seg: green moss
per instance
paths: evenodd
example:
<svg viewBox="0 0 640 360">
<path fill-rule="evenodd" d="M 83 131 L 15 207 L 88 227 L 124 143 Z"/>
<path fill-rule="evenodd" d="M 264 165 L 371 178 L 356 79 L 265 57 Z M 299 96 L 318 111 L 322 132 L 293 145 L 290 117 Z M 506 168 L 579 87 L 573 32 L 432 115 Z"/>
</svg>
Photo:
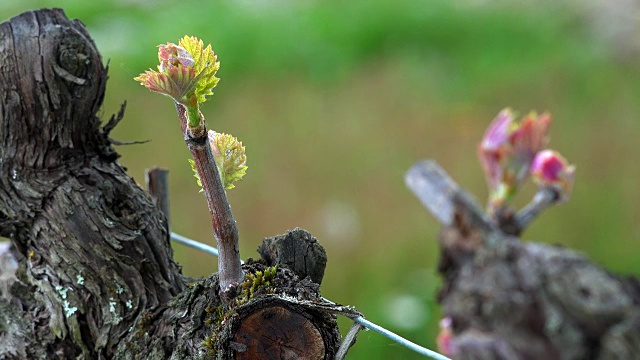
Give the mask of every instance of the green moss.
<svg viewBox="0 0 640 360">
<path fill-rule="evenodd" d="M 257 271 L 254 273 L 246 273 L 245 278 L 241 286 L 242 290 L 238 296 L 232 300 L 231 304 L 227 306 L 222 305 L 218 306 L 210 305 L 205 309 L 207 316 L 204 322 L 212 328 L 211 335 L 206 337 L 201 344 L 206 351 L 208 356 L 215 356 L 219 347 L 218 340 L 218 334 L 221 333 L 223 324 L 229 319 L 237 314 L 235 309 L 249 302 L 254 296 L 260 292 L 268 294 L 273 293 L 272 282 L 276 275 L 277 266 L 267 268 L 263 271 Z"/>
<path fill-rule="evenodd" d="M 207 314 L 205 322 L 207 325 L 211 326 L 213 330 L 210 336 L 205 337 L 201 344 L 206 350 L 207 356 L 215 356 L 217 352 L 216 344 L 218 339 L 218 335 L 220 332 L 225 317 L 229 316 L 228 312 L 223 305 L 217 306 L 209 305 L 205 310 Z"/>
<path fill-rule="evenodd" d="M 246 274 L 244 282 L 242 284 L 242 293 L 236 298 L 237 306 L 243 305 L 244 304 L 253 298 L 256 292 L 261 289 L 265 290 L 266 293 L 271 293 L 273 289 L 269 289 L 271 282 L 275 278 L 276 272 L 276 267 L 275 266 L 264 269 L 264 271 L 256 271 L 254 274 L 250 273 Z"/>
</svg>

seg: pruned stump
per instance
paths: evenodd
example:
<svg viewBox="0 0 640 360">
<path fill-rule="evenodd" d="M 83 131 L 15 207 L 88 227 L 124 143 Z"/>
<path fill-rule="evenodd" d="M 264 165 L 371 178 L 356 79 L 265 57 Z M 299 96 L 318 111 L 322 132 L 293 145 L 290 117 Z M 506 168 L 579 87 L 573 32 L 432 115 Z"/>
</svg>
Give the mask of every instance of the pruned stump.
<svg viewBox="0 0 640 360">
<path fill-rule="evenodd" d="M 332 359 L 340 346 L 341 337 L 334 314 L 359 315 L 355 310 L 327 302 L 319 296 L 319 286 L 307 277 L 303 279 L 284 266 L 266 266 L 264 260 L 255 261 L 250 258 L 243 266 L 245 281 L 232 288 L 230 300 L 223 302 L 220 294 L 218 274 L 192 283 L 163 309 L 160 317 L 155 318 L 153 313 L 143 314 L 134 325 L 126 340 L 121 343 L 115 359 L 137 359 L 148 355 L 148 349 L 164 349 L 169 342 L 176 345 L 170 350 L 165 350 L 164 356 L 175 354 L 204 359 Z"/>
<path fill-rule="evenodd" d="M 633 277 L 624 278 L 606 271 L 574 251 L 555 246 L 525 242 L 516 237 L 508 235 L 496 224 L 489 220 L 472 197 L 463 190 L 433 161 L 423 161 L 411 168 L 406 177 L 407 184 L 444 227 L 438 236 L 441 252 L 439 270 L 444 283 L 437 297 L 450 324 L 445 332 L 452 358 L 464 360 L 526 359 L 574 360 L 583 359 L 637 359 L 640 352 L 640 282 Z"/>
<path fill-rule="evenodd" d="M 323 278 L 327 260 L 326 252 L 315 237 L 306 231 L 300 228 L 296 228 L 283 234 L 263 239 L 262 243 L 257 250 L 263 260 L 269 265 L 285 265 L 302 279 L 308 276 L 317 284 L 321 284 Z"/>
<path fill-rule="evenodd" d="M 219 325 L 213 330 L 217 335 L 210 345 L 218 357 L 224 359 L 332 359 L 340 346 L 340 336 L 335 317 L 328 309 L 332 306 L 323 301 L 319 294 L 320 285 L 312 281 L 312 275 L 322 277 L 326 260 L 326 253 L 318 241 L 305 230 L 297 228 L 282 235 L 264 239 L 258 250 L 264 258 L 259 263 L 251 261 L 244 265 L 245 282 L 240 286 L 230 308 L 222 310 L 218 310 L 214 321 Z M 295 266 L 295 264 L 315 264 L 315 266 Z M 274 264 L 274 267 L 268 267 L 263 264 Z M 294 267 L 297 271 L 289 270 L 289 266 Z"/>
</svg>

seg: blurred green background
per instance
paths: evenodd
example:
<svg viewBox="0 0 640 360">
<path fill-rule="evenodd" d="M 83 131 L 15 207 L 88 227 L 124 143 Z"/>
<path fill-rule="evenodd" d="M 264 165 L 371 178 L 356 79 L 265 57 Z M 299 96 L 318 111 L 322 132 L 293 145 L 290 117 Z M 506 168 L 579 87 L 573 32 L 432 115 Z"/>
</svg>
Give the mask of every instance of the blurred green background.
<svg viewBox="0 0 640 360">
<path fill-rule="evenodd" d="M 169 167 L 172 225 L 176 232 L 214 245 L 206 204 L 192 176 L 173 106 L 169 99 L 149 92 L 131 79 L 157 62 L 156 45 L 190 34 L 212 43 L 221 63 L 217 93 L 202 108 L 211 129 L 236 135 L 247 147 L 249 174 L 229 195 L 240 231 L 242 257 L 255 257 L 260 240 L 298 226 L 311 231 L 327 249 L 329 261 L 322 289 L 324 297 L 359 308 L 369 319 L 423 345 L 433 348 L 440 312 L 434 297 L 440 282 L 435 272 L 438 250 L 435 237 L 440 227 L 403 185 L 404 172 L 422 158 L 435 158 L 458 182 L 484 201 L 487 191 L 475 151 L 486 126 L 503 107 L 510 106 L 524 113 L 534 109 L 554 114 L 550 145 L 577 165 L 577 177 L 571 201 L 544 213 L 525 234 L 523 238 L 575 248 L 609 269 L 626 274 L 640 274 L 640 124 L 640 73 L 638 5 L 628 1 L 448 1 L 444 0 L 260 1 L 54 1 L 4 0 L 0 6 L 0 18 L 6 19 L 29 9 L 58 6 L 87 25 L 111 71 L 102 117 L 106 119 L 126 100 L 128 105 L 125 118 L 111 135 L 120 141 L 152 140 L 144 145 L 119 146 L 120 161 L 140 184 L 144 182 L 144 169 L 154 166 Z M 411 359 L 420 357 L 374 332 L 362 332 L 348 359 Z M 216 271 L 216 258 L 175 244 L 176 257 L 186 275 L 203 276 Z M 522 206 L 534 192 L 532 184 L 518 198 Z M 343 319 L 343 331 L 350 325 Z"/>
</svg>

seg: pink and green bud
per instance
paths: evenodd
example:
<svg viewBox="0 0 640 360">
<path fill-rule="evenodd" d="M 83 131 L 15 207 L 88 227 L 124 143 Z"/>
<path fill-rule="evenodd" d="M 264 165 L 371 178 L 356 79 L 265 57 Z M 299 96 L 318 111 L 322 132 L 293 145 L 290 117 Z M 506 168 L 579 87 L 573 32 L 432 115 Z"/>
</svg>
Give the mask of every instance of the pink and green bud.
<svg viewBox="0 0 640 360">
<path fill-rule="evenodd" d="M 503 109 L 490 125 L 486 132 L 484 137 L 478 149 L 478 154 L 482 164 L 490 188 L 496 188 L 501 181 L 503 176 L 503 168 L 501 164 L 507 155 L 510 132 L 511 126 L 513 122 L 513 117 L 510 109 Z"/>
<path fill-rule="evenodd" d="M 552 187 L 559 193 L 559 202 L 563 202 L 567 200 L 571 193 L 575 172 L 575 166 L 569 164 L 565 158 L 557 152 L 552 150 L 543 150 L 538 153 L 533 161 L 530 170 L 534 180 L 539 186 Z"/>
<path fill-rule="evenodd" d="M 165 72 L 160 72 L 149 70 L 134 79 L 150 90 L 173 98 L 173 100 L 186 106 L 190 103 L 194 103 L 194 101 L 188 101 L 192 98 L 197 99 L 193 94 L 195 73 L 192 67 L 173 67 Z"/>
<path fill-rule="evenodd" d="M 552 118 L 547 114 L 538 115 L 530 112 L 521 122 L 515 122 L 513 112 L 509 109 L 503 109 L 491 124 L 478 148 L 478 153 L 490 190 L 491 207 L 495 207 L 500 205 L 514 194 L 529 176 L 529 169 L 537 152 L 543 149 L 547 142 L 547 134 Z"/>
<path fill-rule="evenodd" d="M 158 71 L 151 69 L 133 79 L 151 90 L 169 96 L 179 103 L 188 108 L 195 108 L 200 103 L 204 102 L 208 96 L 213 94 L 213 89 L 217 84 L 219 79 L 215 77 L 220 65 L 210 45 L 205 48 L 202 41 L 194 37 L 185 36 L 177 44 L 169 43 L 159 46 L 158 56 L 159 60 Z M 195 109 L 192 112 L 197 113 Z"/>
<path fill-rule="evenodd" d="M 225 190 L 233 189 L 235 187 L 234 183 L 242 179 L 246 173 L 247 168 L 246 161 L 245 148 L 238 139 L 229 134 L 218 133 L 209 129 L 208 135 L 210 146 Z"/>
<path fill-rule="evenodd" d="M 160 72 L 164 72 L 174 67 L 184 66 L 185 67 L 193 67 L 194 63 L 193 56 L 185 49 L 180 46 L 176 45 L 172 43 L 168 43 L 165 45 L 158 45 L 158 56 L 160 63 L 158 67 Z"/>
</svg>

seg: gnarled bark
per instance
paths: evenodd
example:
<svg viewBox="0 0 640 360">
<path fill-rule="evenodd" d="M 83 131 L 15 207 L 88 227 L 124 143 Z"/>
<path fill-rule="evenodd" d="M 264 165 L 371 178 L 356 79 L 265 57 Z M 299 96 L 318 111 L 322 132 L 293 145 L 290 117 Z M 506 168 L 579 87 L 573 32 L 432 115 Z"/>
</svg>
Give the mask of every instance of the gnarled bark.
<svg viewBox="0 0 640 360">
<path fill-rule="evenodd" d="M 26 330 L 17 344 L 13 355 L 42 358 L 49 352 L 63 357 L 109 355 L 140 312 L 163 304 L 181 291 L 185 284 L 178 267 L 173 261 L 165 223 L 147 196 L 115 161 L 117 156 L 96 114 L 102 102 L 106 83 L 106 72 L 99 54 L 82 24 L 77 21 L 70 22 L 60 10 L 28 12 L 0 25 L 1 70 L 0 91 L 4 95 L 0 104 L 0 127 L 2 134 L 0 182 L 2 189 L 0 200 L 0 233 L 11 239 L 20 260 L 19 283 L 13 284 L 29 297 L 13 296 L 11 306 L 23 313 Z"/>
</svg>

